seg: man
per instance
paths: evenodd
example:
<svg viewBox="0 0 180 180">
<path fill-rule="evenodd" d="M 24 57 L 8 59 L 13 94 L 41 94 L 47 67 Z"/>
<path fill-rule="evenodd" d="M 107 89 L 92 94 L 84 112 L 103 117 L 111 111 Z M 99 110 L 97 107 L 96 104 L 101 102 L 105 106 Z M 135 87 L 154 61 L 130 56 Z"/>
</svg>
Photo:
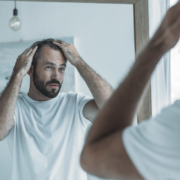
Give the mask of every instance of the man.
<svg viewBox="0 0 180 180">
<path fill-rule="evenodd" d="M 67 43 L 59 40 L 49 39 L 37 42 L 31 47 L 25 50 L 18 58 L 14 67 L 12 76 L 0 99 L 0 139 L 3 140 L 6 136 L 12 156 L 12 170 L 11 179 L 16 180 L 86 180 L 87 176 L 86 172 L 82 170 L 79 163 L 80 155 L 83 146 L 86 129 L 90 121 L 93 121 L 99 109 L 101 109 L 105 102 L 110 96 L 112 92 L 112 88 L 84 62 L 73 45 Z M 67 59 L 73 66 L 75 66 L 87 84 L 94 98 L 93 99 L 80 93 L 59 93 L 61 88 L 65 72 Z M 30 88 L 28 94 L 18 94 L 23 78 L 27 73 L 30 77 Z"/>
<path fill-rule="evenodd" d="M 162 56 L 173 47 L 178 42 L 180 34 L 180 0 L 176 5 L 170 8 L 160 26 L 153 37 L 149 42 L 145 48 L 137 58 L 133 67 L 128 75 L 111 97 L 98 115 L 94 122 L 88 135 L 86 143 L 81 155 L 81 166 L 88 172 L 104 178 L 123 179 L 167 180 L 180 180 L 180 144 L 179 140 L 180 136 L 180 101 L 175 102 L 174 104 L 162 110 L 160 114 L 154 118 L 143 122 L 137 126 L 131 126 L 136 111 L 146 85 L 152 73 Z"/>
</svg>

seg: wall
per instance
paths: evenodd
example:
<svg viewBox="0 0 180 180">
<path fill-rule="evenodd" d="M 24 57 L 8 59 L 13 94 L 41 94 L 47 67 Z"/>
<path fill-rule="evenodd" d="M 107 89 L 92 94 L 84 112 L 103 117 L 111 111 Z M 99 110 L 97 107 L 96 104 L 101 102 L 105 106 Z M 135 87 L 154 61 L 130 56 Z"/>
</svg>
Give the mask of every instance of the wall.
<svg viewBox="0 0 180 180">
<path fill-rule="evenodd" d="M 1 1 L 0 4 L 0 42 L 5 42 L 20 41 L 22 37 L 22 29 L 18 30 L 20 31 L 14 32 L 10 29 L 8 25 L 9 21 L 13 16 L 14 2 L 9 2 Z M 21 8 L 18 8 L 19 12 L 18 10 L 18 13 L 21 18 Z"/>
<path fill-rule="evenodd" d="M 0 42 L 24 41 L 48 38 L 50 37 L 54 38 L 65 37 L 74 37 L 74 44 L 82 58 L 99 74 L 115 88 L 121 82 L 133 63 L 135 58 L 134 45 L 133 16 L 133 5 L 104 4 L 62 3 L 17 2 L 17 6 L 19 11 L 19 16 L 22 22 L 22 27 L 20 31 L 14 32 L 9 29 L 8 24 L 9 19 L 12 17 L 12 11 L 14 3 L 13 1 L 9 2 L 0 1 Z M 0 172 L 2 180 L 8 180 L 10 170 L 6 167 L 9 167 L 11 163 L 10 155 L 7 149 L 6 142 L 0 142 L 0 162 L 6 162 L 4 166 L 0 165 Z M 76 85 L 76 91 L 91 95 L 91 94 L 83 80 L 76 71 L 75 75 Z"/>
</svg>

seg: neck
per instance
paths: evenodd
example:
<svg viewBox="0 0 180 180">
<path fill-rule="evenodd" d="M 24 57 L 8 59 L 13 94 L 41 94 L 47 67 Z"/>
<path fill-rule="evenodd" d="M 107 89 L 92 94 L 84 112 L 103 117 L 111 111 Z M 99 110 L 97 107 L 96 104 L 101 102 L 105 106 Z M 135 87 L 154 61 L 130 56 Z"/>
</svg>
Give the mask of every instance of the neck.
<svg viewBox="0 0 180 180">
<path fill-rule="evenodd" d="M 29 91 L 27 95 L 32 99 L 36 101 L 44 101 L 52 99 L 50 98 L 49 98 L 44 95 L 40 92 L 39 91 L 35 86 L 33 82 L 32 81 L 31 79 L 30 83 L 30 87 Z"/>
</svg>

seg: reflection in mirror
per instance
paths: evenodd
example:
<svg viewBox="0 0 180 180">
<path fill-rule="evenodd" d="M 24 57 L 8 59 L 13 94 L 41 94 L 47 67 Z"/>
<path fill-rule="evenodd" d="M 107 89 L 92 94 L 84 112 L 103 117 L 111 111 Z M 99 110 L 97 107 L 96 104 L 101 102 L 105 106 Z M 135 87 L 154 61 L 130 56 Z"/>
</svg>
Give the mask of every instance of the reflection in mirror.
<svg viewBox="0 0 180 180">
<path fill-rule="evenodd" d="M 79 158 L 88 129 L 90 128 L 97 111 L 107 99 L 111 92 L 110 85 L 114 90 L 123 79 L 131 67 L 135 58 L 134 35 L 134 28 L 133 5 L 117 4 L 63 3 L 31 2 L 17 2 L 19 16 L 22 22 L 22 26 L 20 30 L 15 32 L 8 27 L 9 20 L 12 16 L 12 11 L 14 7 L 14 2 L 10 2 L 0 1 L 1 22 L 0 49 L 0 60 L 1 64 L 0 79 L 0 93 L 4 90 L 8 82 L 16 85 L 10 87 L 9 90 L 14 95 L 4 96 L 4 100 L 16 99 L 15 91 L 12 92 L 13 88 L 18 87 L 18 83 L 9 79 L 12 73 L 17 57 L 28 47 L 37 41 L 50 38 L 60 39 L 74 45 L 81 58 L 85 63 L 76 64 L 72 61 L 67 63 L 67 68 L 65 71 L 65 78 L 60 93 L 55 98 L 49 98 L 44 95 L 32 85 L 34 92 L 31 97 L 27 95 L 30 87 L 30 78 L 33 82 L 32 73 L 27 74 L 23 79 L 20 91 L 24 93 L 19 95 L 18 100 L 14 107 L 14 113 L 8 113 L 9 116 L 14 116 L 15 121 L 8 134 L 0 143 L 0 161 L 5 163 L 0 165 L 0 173 L 3 180 L 15 179 L 22 180 L 27 180 L 35 178 L 53 180 L 61 179 L 64 180 L 94 180 L 99 178 L 90 175 L 83 171 L 79 163 Z M 61 81 L 61 75 L 57 68 L 46 67 L 49 70 L 42 72 L 43 60 L 37 64 L 37 73 L 40 79 L 47 82 L 53 79 Z M 60 58 L 63 62 L 63 57 L 60 51 L 53 50 L 53 53 L 47 54 L 50 49 L 44 49 L 42 57 L 47 61 L 53 61 L 56 67 L 60 65 Z M 55 86 L 48 89 L 50 91 L 57 91 Z M 75 51 L 72 50 L 74 53 L 73 57 L 77 57 Z M 13 100 L 8 103 L 12 106 Z M 92 99 L 96 100 L 88 103 Z M 105 91 L 109 94 L 104 95 Z M 0 103 L 2 102 L 2 95 Z"/>
<path fill-rule="evenodd" d="M 29 47 L 36 41 L 39 41 L 37 40 L 33 41 L 26 41 L 16 42 L 4 43 L 0 43 L 1 55 L 1 64 L 3 68 L 1 72 L 0 79 L 0 92 L 2 92 L 4 90 L 5 86 L 10 79 L 12 74 L 12 70 L 15 64 L 18 55 L 22 54 L 23 51 Z M 75 91 L 75 85 L 74 70 L 73 66 L 67 65 L 66 72 L 64 79 L 62 89 L 61 87 L 61 92 L 65 92 L 66 93 L 70 91 Z M 27 94 L 29 90 L 30 86 L 30 78 L 27 74 L 23 79 L 22 86 L 21 84 L 20 92 L 25 93 Z M 74 44 L 72 36 L 68 38 L 58 38 L 70 44 Z"/>
</svg>

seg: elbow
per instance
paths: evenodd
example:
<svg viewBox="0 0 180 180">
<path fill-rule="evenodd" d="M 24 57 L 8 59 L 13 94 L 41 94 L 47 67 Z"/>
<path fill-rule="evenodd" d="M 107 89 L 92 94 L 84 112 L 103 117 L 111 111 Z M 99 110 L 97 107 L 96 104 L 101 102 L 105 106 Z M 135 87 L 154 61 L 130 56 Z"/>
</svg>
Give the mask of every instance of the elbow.
<svg viewBox="0 0 180 180">
<path fill-rule="evenodd" d="M 97 150 L 95 146 L 91 144 L 92 145 L 87 145 L 87 143 L 84 147 L 80 157 L 80 162 L 81 166 L 83 169 L 85 171 L 89 173 L 99 177 L 104 178 L 100 172 L 101 172 L 101 163 L 99 163 L 98 156 L 100 156 L 96 153 L 97 151 Z"/>
<path fill-rule="evenodd" d="M 0 135 L 0 141 L 3 141 L 5 137 L 5 136 Z"/>
<path fill-rule="evenodd" d="M 2 126 L 0 126 L 0 141 L 3 141 L 6 136 L 7 136 L 8 132 L 5 132 L 5 128 L 2 128 Z"/>
<path fill-rule="evenodd" d="M 96 153 L 97 149 L 92 145 L 85 145 L 85 146 L 81 154 L 80 158 L 80 162 L 82 169 L 88 173 L 89 173 L 101 178 L 106 178 L 102 172 L 104 171 L 104 166 L 100 160 L 99 155 L 100 154 Z"/>
<path fill-rule="evenodd" d="M 86 173 L 88 169 L 87 168 L 88 164 L 87 157 L 85 156 L 87 156 L 86 152 L 86 148 L 84 147 L 81 153 L 80 160 L 81 167 L 83 168 L 84 171 L 85 169 Z"/>
<path fill-rule="evenodd" d="M 0 136 L 0 141 L 3 141 L 4 139 L 5 138 L 1 138 Z"/>
<path fill-rule="evenodd" d="M 0 141 L 3 141 L 6 136 L 0 131 Z"/>
<path fill-rule="evenodd" d="M 90 153 L 90 149 L 86 144 L 85 147 L 84 147 L 80 157 L 80 162 L 81 166 L 83 169 L 84 170 L 89 173 L 92 173 L 92 154 Z"/>
</svg>

